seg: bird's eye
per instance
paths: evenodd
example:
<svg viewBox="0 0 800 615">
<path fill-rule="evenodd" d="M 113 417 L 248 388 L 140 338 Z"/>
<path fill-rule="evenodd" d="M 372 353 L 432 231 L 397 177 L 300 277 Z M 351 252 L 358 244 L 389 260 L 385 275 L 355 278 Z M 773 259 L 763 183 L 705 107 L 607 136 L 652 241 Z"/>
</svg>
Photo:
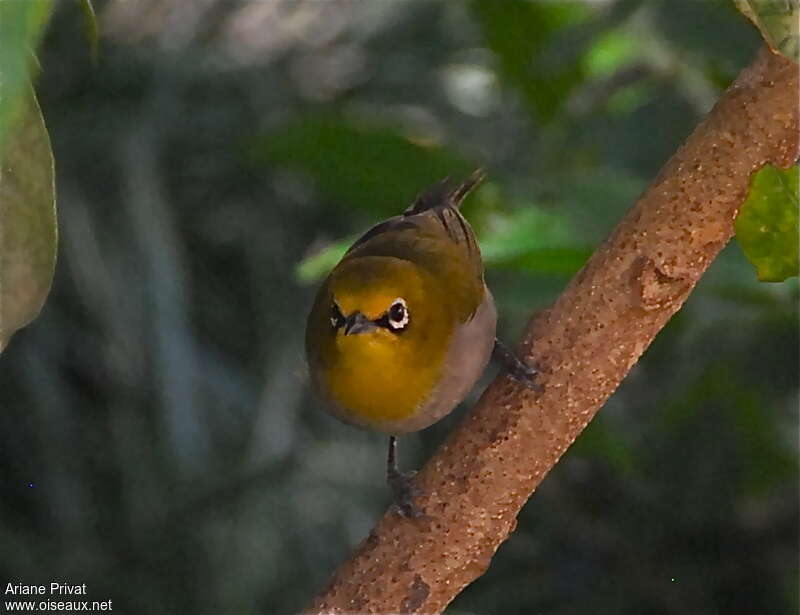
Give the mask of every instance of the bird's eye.
<svg viewBox="0 0 800 615">
<path fill-rule="evenodd" d="M 345 319 L 338 306 L 335 302 L 331 304 L 330 315 L 330 321 L 333 328 L 337 329 L 341 327 L 345 324 Z"/>
<path fill-rule="evenodd" d="M 410 320 L 409 312 L 406 303 L 402 298 L 397 298 L 390 307 L 386 315 L 388 325 L 393 331 L 398 332 L 404 330 L 407 326 Z"/>
</svg>

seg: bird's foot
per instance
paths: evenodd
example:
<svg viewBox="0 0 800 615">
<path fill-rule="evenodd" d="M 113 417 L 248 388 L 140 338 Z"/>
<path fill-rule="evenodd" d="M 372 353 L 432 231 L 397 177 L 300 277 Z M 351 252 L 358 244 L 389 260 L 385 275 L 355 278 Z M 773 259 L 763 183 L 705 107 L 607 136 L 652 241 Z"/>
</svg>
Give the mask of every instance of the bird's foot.
<svg viewBox="0 0 800 615">
<path fill-rule="evenodd" d="M 423 490 L 417 486 L 414 480 L 415 472 L 402 473 L 396 470 L 390 470 L 387 474 L 387 482 L 390 488 L 392 494 L 393 504 L 399 514 L 404 517 L 411 518 L 419 518 L 425 515 L 414 503 L 414 499 L 423 494 Z"/>
<path fill-rule="evenodd" d="M 392 495 L 394 509 L 402 516 L 408 518 L 423 518 L 427 517 L 422 510 L 415 505 L 414 499 L 424 493 L 422 489 L 418 487 L 414 479 L 416 472 L 403 473 L 398 470 L 396 450 L 397 446 L 397 440 L 396 436 L 390 436 L 387 458 L 387 469 L 386 476 Z"/>
<path fill-rule="evenodd" d="M 539 393 L 543 390 L 543 386 L 535 382 L 535 377 L 539 371 L 528 365 L 518 358 L 515 353 L 504 344 L 496 339 L 493 350 L 493 357 L 497 360 L 512 379 L 524 385 L 528 388 Z"/>
</svg>

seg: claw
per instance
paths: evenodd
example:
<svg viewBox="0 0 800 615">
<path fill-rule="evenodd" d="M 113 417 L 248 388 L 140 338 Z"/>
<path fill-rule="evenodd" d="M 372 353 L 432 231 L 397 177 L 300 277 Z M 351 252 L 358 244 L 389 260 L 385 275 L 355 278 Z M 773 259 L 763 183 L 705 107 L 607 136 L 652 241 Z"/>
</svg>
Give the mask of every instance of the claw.
<svg viewBox="0 0 800 615">
<path fill-rule="evenodd" d="M 543 386 L 535 382 L 535 377 L 539 371 L 528 365 L 518 358 L 515 353 L 508 348 L 503 343 L 496 339 L 493 351 L 493 356 L 502 366 L 512 379 L 524 385 L 528 388 L 539 393 L 543 390 Z"/>
<path fill-rule="evenodd" d="M 392 492 L 393 503 L 400 515 L 409 518 L 416 518 L 423 517 L 424 513 L 415 505 L 413 500 L 417 497 L 423 494 L 423 490 L 416 485 L 413 479 L 417 472 L 402 473 L 396 472 L 391 474 L 386 478 Z"/>
</svg>

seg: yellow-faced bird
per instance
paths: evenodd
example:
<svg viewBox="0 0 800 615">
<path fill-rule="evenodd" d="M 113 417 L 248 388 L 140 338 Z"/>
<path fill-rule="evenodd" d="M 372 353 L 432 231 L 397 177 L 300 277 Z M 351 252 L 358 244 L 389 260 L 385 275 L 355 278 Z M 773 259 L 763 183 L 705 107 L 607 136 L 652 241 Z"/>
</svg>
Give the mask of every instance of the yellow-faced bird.
<svg viewBox="0 0 800 615">
<path fill-rule="evenodd" d="M 484 281 L 481 253 L 473 231 L 458 209 L 466 196 L 484 177 L 478 170 L 468 180 L 456 186 L 447 179 L 421 194 L 403 214 L 390 218 L 371 228 L 350 247 L 319 289 L 307 321 L 306 351 L 312 386 L 332 414 L 349 424 L 390 434 L 387 477 L 400 513 L 412 516 L 418 514 L 411 501 L 417 493 L 409 475 L 397 471 L 395 452 L 397 435 L 424 429 L 450 413 L 469 393 L 494 353 L 514 378 L 533 387 L 534 370 L 523 363 L 496 340 L 496 310 L 492 296 Z"/>
</svg>

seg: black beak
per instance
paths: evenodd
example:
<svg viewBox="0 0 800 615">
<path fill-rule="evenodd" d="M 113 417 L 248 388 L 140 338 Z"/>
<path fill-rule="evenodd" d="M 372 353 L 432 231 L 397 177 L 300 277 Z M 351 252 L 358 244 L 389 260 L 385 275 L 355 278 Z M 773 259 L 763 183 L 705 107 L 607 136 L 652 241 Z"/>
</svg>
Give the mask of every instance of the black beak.
<svg viewBox="0 0 800 615">
<path fill-rule="evenodd" d="M 348 316 L 345 321 L 344 330 L 345 335 L 349 335 L 363 333 L 374 330 L 377 326 L 363 314 L 357 311 Z"/>
</svg>

